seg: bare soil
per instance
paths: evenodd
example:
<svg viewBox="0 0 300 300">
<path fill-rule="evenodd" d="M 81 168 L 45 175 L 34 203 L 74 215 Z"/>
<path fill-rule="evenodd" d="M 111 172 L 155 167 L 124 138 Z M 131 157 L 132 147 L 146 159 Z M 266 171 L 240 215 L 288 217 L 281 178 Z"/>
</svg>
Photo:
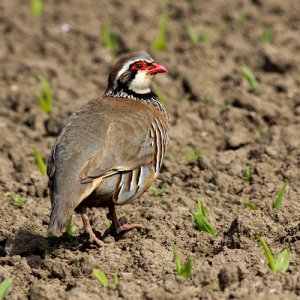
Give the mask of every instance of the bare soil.
<svg viewBox="0 0 300 300">
<path fill-rule="evenodd" d="M 0 236 L 0 280 L 11 276 L 15 284 L 6 299 L 289 299 L 300 299 L 300 223 L 299 219 L 300 135 L 300 3 L 294 0 L 202 1 L 147 1 L 61 1 L 51 0 L 45 1 L 44 14 L 39 18 L 32 16 L 27 0 L 1 0 L 0 5 Z M 86 241 L 79 215 L 74 217 L 77 228 L 76 236 L 47 237 L 50 208 L 46 177 L 40 176 L 31 147 L 36 147 L 46 161 L 64 119 L 80 105 L 103 94 L 111 67 L 115 59 L 103 45 L 100 32 L 105 18 L 111 21 L 111 28 L 118 36 L 118 54 L 136 50 L 148 50 L 159 63 L 169 68 L 169 74 L 155 77 L 154 88 L 165 96 L 172 123 L 171 142 L 167 157 L 155 186 L 166 190 L 160 197 L 154 197 L 150 190 L 135 202 L 117 209 L 131 220 L 145 225 L 145 229 L 131 231 L 116 239 L 110 236 L 106 240 L 108 246 L 100 249 Z M 287 249 L 292 253 L 290 267 L 286 273 L 271 273 L 262 249 L 255 238 L 256 233 L 262 235 L 274 253 Z M 53 93 L 53 111 L 49 116 L 42 111 L 32 88 L 39 86 L 37 78 L 42 74 L 50 83 Z M 213 238 L 196 229 L 193 219 L 199 197 L 203 200 L 208 218 L 217 230 L 217 237 Z M 152 49 L 152 41 L 157 38 L 160 15 L 167 10 L 169 14 L 167 34 L 167 51 L 158 53 Z M 182 261 L 193 259 L 193 268 L 189 280 L 184 280 L 177 276 L 172 251 L 174 243 L 178 247 Z M 101 268 L 111 280 L 116 269 L 121 269 L 118 286 L 103 287 L 91 273 L 93 267 Z M 246 64 L 256 76 L 260 85 L 257 92 L 251 94 L 240 70 Z M 96 209 L 90 211 L 94 228 L 103 233 L 107 227 L 106 210 Z M 193 43 L 186 33 L 187 26 L 193 26 L 200 35 L 212 28 L 216 29 L 210 40 Z M 272 207 L 278 192 L 285 181 L 287 189 L 281 211 L 277 214 Z M 8 195 L 27 197 L 28 203 L 22 206 L 14 205 Z M 272 28 L 273 42 L 266 45 L 261 38 L 266 28 Z M 202 149 L 201 157 L 187 162 L 186 153 Z M 254 170 L 252 181 L 248 182 L 244 178 L 247 167 Z M 249 210 L 243 202 L 250 202 L 259 207 L 258 211 Z"/>
</svg>

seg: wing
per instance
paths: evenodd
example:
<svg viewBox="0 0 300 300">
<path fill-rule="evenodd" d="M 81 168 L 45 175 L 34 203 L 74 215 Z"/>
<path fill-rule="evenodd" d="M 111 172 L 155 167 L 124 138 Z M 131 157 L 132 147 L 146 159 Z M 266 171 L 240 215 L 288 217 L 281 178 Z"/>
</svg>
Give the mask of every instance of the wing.
<svg viewBox="0 0 300 300">
<path fill-rule="evenodd" d="M 126 120 L 115 122 L 110 125 L 106 133 L 105 141 L 101 148 L 86 162 L 80 172 L 79 178 L 81 183 L 85 183 L 90 182 L 96 178 L 109 176 L 119 171 L 124 171 L 133 170 L 141 166 L 151 164 L 153 156 L 153 139 L 151 136 L 151 118 L 147 118 L 146 114 L 138 114 L 129 122 Z"/>
</svg>

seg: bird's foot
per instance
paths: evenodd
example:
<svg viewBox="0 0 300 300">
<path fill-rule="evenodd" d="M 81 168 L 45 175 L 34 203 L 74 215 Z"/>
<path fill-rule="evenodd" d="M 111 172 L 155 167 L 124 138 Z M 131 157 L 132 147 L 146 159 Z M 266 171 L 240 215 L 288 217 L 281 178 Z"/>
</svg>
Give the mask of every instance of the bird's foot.
<svg viewBox="0 0 300 300">
<path fill-rule="evenodd" d="M 143 225 L 134 223 L 128 224 L 127 218 L 124 216 L 118 219 L 115 208 L 115 206 L 111 206 L 107 215 L 108 219 L 112 221 L 112 223 L 110 227 L 105 231 L 104 236 L 106 236 L 109 234 L 114 235 L 118 235 L 127 231 L 129 231 L 135 228 L 141 228 L 145 227 Z"/>
<path fill-rule="evenodd" d="M 106 245 L 103 241 L 98 238 L 94 232 L 90 224 L 88 216 L 86 212 L 86 208 L 83 208 L 81 215 L 85 230 L 87 234 L 89 234 L 91 240 L 97 244 L 97 245 L 101 247 Z"/>
<path fill-rule="evenodd" d="M 140 224 L 134 223 L 127 224 L 127 218 L 123 216 L 114 224 L 116 233 L 119 234 L 126 231 L 129 231 L 135 228 L 143 228 L 144 226 Z"/>
<path fill-rule="evenodd" d="M 103 247 L 101 246 L 105 246 L 107 245 L 103 242 L 105 241 L 100 240 L 96 235 L 90 226 L 89 228 L 85 228 L 85 230 L 88 234 L 91 240 L 97 244 L 98 246 Z"/>
</svg>

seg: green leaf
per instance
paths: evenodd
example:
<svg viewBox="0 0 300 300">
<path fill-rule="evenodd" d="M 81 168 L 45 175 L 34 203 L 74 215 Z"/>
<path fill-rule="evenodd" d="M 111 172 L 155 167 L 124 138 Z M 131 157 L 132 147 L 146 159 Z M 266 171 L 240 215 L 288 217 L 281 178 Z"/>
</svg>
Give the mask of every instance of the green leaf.
<svg viewBox="0 0 300 300">
<path fill-rule="evenodd" d="M 190 40 L 195 43 L 199 41 L 199 35 L 196 31 L 194 27 L 191 26 L 187 28 L 187 33 Z"/>
<path fill-rule="evenodd" d="M 11 278 L 7 278 L 3 280 L 0 285 L 0 300 L 4 299 L 8 293 L 11 288 L 13 284 L 13 280 Z"/>
<path fill-rule="evenodd" d="M 248 167 L 245 171 L 244 179 L 248 182 L 251 182 L 253 178 L 254 169 L 253 171 L 253 169 L 249 167 L 249 169 Z"/>
<path fill-rule="evenodd" d="M 194 218 L 196 225 L 198 229 L 205 232 L 209 234 L 213 237 L 216 237 L 216 232 L 212 225 L 211 225 L 206 217 L 205 211 L 203 205 L 201 201 L 199 199 L 198 204 L 198 212 L 195 212 L 194 214 Z"/>
<path fill-rule="evenodd" d="M 255 211 L 260 210 L 253 204 L 248 202 L 244 202 L 244 205 L 251 210 Z"/>
<path fill-rule="evenodd" d="M 237 22 L 242 25 L 246 20 L 246 16 L 244 12 L 242 11 L 238 11 L 235 15 L 235 17 L 234 17 Z"/>
<path fill-rule="evenodd" d="M 178 251 L 176 246 L 174 244 L 173 248 L 173 252 L 176 266 L 177 272 L 177 274 L 179 274 L 181 269 L 181 265 L 179 256 Z"/>
<path fill-rule="evenodd" d="M 26 204 L 27 204 L 28 200 L 28 199 L 24 197 L 20 197 L 17 195 L 9 195 L 7 196 L 8 200 L 10 200 L 14 205 L 18 206 L 22 206 Z"/>
<path fill-rule="evenodd" d="M 118 283 L 118 280 L 120 271 L 118 267 L 115 271 L 113 279 L 113 284 L 115 287 Z"/>
<path fill-rule="evenodd" d="M 31 7 L 31 12 L 34 17 L 40 17 L 42 15 L 43 11 L 43 0 L 32 0 L 30 1 Z"/>
<path fill-rule="evenodd" d="M 197 149 L 199 150 L 196 150 L 192 152 L 191 152 L 188 150 L 186 150 L 185 157 L 187 162 L 196 161 L 199 159 L 202 154 L 202 149 Z"/>
<path fill-rule="evenodd" d="M 42 175 L 42 176 L 46 176 L 46 166 L 41 156 L 35 147 L 32 147 L 32 150 L 34 155 L 39 169 Z"/>
<path fill-rule="evenodd" d="M 275 266 L 276 264 L 276 270 L 283 272 L 284 272 L 288 269 L 290 261 L 290 253 L 285 249 L 280 253 L 276 259 Z"/>
<path fill-rule="evenodd" d="M 154 49 L 155 50 L 159 52 L 164 51 L 167 49 L 166 38 L 167 29 L 168 13 L 163 13 L 160 18 L 159 31 L 159 38 L 155 40 L 154 40 L 152 45 Z"/>
<path fill-rule="evenodd" d="M 109 284 L 109 282 L 104 272 L 97 268 L 93 268 L 92 271 L 93 274 L 104 287 L 107 287 Z"/>
<path fill-rule="evenodd" d="M 259 85 L 254 75 L 250 69 L 246 66 L 243 66 L 241 70 L 243 76 L 247 81 L 250 87 L 250 91 L 252 92 L 256 92 L 259 86 Z"/>
<path fill-rule="evenodd" d="M 178 275 L 186 279 L 188 279 L 190 275 L 192 267 L 192 261 L 190 260 L 186 261 L 182 266 L 181 264 L 178 251 L 176 246 L 174 244 L 173 248 L 173 252 L 176 266 L 177 272 Z"/>
<path fill-rule="evenodd" d="M 201 200 L 198 200 L 198 212 L 200 216 L 206 217 L 206 216 L 203 204 Z"/>
<path fill-rule="evenodd" d="M 33 91 L 36 96 L 38 99 L 41 107 L 43 111 L 49 114 L 52 112 L 52 92 L 49 84 L 45 78 L 41 75 L 39 76 L 38 77 L 39 81 L 42 87 L 42 92 L 37 88 L 33 88 Z"/>
<path fill-rule="evenodd" d="M 102 39 L 104 46 L 110 51 L 113 56 L 116 54 L 117 46 L 117 38 L 116 34 L 112 33 L 110 29 L 110 24 L 108 20 L 106 19 L 102 25 L 101 31 Z"/>
<path fill-rule="evenodd" d="M 272 42 L 272 29 L 270 28 L 266 28 L 263 32 L 263 42 L 266 44 L 271 44 Z"/>
<path fill-rule="evenodd" d="M 284 183 L 281 188 L 276 198 L 274 205 L 274 209 L 278 212 L 279 212 L 282 204 L 284 193 L 285 195 L 286 183 Z"/>
<path fill-rule="evenodd" d="M 200 35 L 200 41 L 204 42 L 208 42 L 211 41 L 212 37 L 214 36 L 217 31 L 216 28 L 209 28 L 204 34 Z"/>
<path fill-rule="evenodd" d="M 163 197 L 161 196 L 165 193 L 166 189 L 164 188 L 160 188 L 162 189 L 158 188 L 152 187 L 150 190 L 152 196 L 155 197 Z"/>
<path fill-rule="evenodd" d="M 72 221 L 72 217 L 71 215 L 67 223 L 65 232 L 71 237 L 74 237 L 76 234 L 76 226 L 74 226 Z"/>
<path fill-rule="evenodd" d="M 187 279 L 191 276 L 190 275 L 192 268 L 192 260 L 189 260 L 185 262 L 181 267 L 180 271 L 178 275 L 184 277 L 186 279 Z"/>
<path fill-rule="evenodd" d="M 258 235 L 256 237 L 259 242 L 261 245 L 264 251 L 265 255 L 267 258 L 269 265 L 270 269 L 274 272 L 276 272 L 276 267 L 275 260 L 268 246 L 264 240 L 263 239 L 263 238 Z"/>
</svg>

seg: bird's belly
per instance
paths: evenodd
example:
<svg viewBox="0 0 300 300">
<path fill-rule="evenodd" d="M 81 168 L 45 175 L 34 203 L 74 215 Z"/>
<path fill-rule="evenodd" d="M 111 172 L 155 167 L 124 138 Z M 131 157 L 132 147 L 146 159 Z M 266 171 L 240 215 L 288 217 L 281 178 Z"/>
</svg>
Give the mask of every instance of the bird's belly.
<svg viewBox="0 0 300 300">
<path fill-rule="evenodd" d="M 113 175 L 104 179 L 103 181 L 93 194 L 94 198 L 97 198 L 93 201 L 99 202 L 99 205 L 110 200 L 117 204 L 124 204 L 136 198 L 146 191 L 150 186 L 155 178 L 155 174 L 152 166 L 143 166 L 131 171 L 120 172 Z"/>
</svg>

